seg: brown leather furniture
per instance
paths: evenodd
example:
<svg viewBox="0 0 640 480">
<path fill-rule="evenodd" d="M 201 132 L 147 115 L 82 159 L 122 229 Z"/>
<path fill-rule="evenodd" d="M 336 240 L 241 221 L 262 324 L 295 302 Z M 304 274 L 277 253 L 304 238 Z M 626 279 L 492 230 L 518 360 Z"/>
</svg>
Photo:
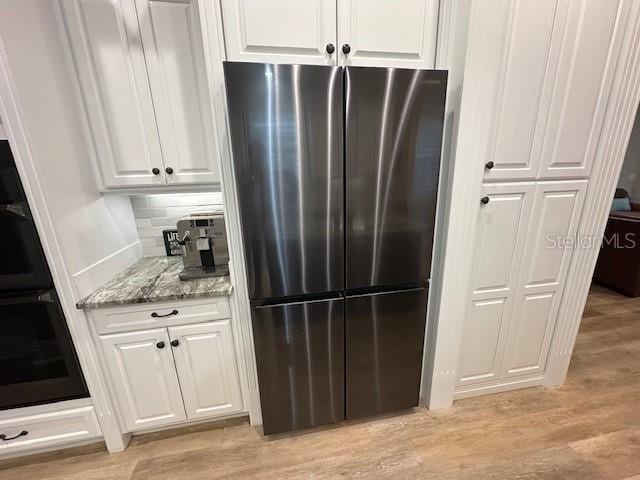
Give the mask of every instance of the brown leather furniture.
<svg viewBox="0 0 640 480">
<path fill-rule="evenodd" d="M 616 291 L 630 297 L 640 297 L 640 211 L 632 210 L 633 211 L 611 212 L 607 224 L 601 250 L 597 262 L 594 277 L 596 283 Z M 619 188 L 616 192 L 616 198 L 621 198 L 622 194 L 628 197 L 627 192 Z M 636 208 L 636 204 L 631 206 Z"/>
</svg>

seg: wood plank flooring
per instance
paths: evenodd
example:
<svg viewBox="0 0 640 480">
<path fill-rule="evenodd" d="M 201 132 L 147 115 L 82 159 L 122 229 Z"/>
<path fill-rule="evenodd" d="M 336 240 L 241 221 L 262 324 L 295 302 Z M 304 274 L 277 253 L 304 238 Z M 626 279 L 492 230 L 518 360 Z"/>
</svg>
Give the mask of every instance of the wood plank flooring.
<svg viewBox="0 0 640 480">
<path fill-rule="evenodd" d="M 442 411 L 419 409 L 399 415 L 267 440 L 245 422 L 216 429 L 196 428 L 178 435 L 156 434 L 135 438 L 125 452 L 112 455 L 97 451 L 80 454 L 58 453 L 0 462 L 0 480 L 34 479 L 49 480 L 104 480 L 256 478 L 264 479 L 291 478 L 332 479 L 336 478 L 509 479 L 640 479 L 640 435 L 640 299 L 629 299 L 594 285 L 589 297 L 566 384 L 554 390 L 535 388 L 457 401 L 453 408 Z"/>
</svg>

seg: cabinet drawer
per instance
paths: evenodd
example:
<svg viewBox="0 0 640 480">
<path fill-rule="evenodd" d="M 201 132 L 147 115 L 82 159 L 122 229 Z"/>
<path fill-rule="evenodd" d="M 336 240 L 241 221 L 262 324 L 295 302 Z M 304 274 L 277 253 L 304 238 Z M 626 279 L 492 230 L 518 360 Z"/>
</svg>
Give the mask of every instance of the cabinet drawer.
<svg viewBox="0 0 640 480">
<path fill-rule="evenodd" d="M 83 407 L 54 411 L 21 415 L 20 413 L 7 419 L 0 419 L 0 435 L 5 435 L 5 439 L 0 441 L 0 456 L 11 455 L 18 452 L 46 448 L 67 443 L 73 443 L 99 437 L 101 433 L 100 428 L 95 415 L 93 406 L 83 406 Z M 21 435 L 22 431 L 27 433 Z M 32 409 L 23 409 L 29 411 Z"/>
<path fill-rule="evenodd" d="M 229 318 L 230 314 L 228 299 L 224 297 L 216 297 L 197 301 L 160 302 L 137 305 L 130 305 L 105 309 L 98 309 L 91 311 L 98 333 L 103 334 L 123 332 L 180 325 Z"/>
</svg>

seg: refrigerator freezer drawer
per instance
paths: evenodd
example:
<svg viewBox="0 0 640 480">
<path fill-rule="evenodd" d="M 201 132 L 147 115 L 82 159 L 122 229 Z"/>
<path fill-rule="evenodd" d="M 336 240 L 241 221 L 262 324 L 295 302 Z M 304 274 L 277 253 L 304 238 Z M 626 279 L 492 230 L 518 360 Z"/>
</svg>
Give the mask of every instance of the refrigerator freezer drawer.
<svg viewBox="0 0 640 480">
<path fill-rule="evenodd" d="M 252 318 L 264 431 L 267 435 L 320 425 L 338 422 L 344 419 L 344 299 L 334 299 L 291 304 L 252 308 Z"/>
<path fill-rule="evenodd" d="M 397 292 L 348 297 L 346 303 L 346 419 L 365 417 L 414 407 L 418 405 L 428 289 L 424 288 Z"/>
</svg>

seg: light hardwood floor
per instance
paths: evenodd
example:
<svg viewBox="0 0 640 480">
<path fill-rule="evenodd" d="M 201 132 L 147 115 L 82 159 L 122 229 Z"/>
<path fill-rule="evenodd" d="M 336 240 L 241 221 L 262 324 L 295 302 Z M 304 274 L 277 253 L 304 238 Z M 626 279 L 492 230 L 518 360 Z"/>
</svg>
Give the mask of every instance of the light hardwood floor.
<svg viewBox="0 0 640 480">
<path fill-rule="evenodd" d="M 554 390 L 536 388 L 458 401 L 453 408 L 442 411 L 419 409 L 401 415 L 267 440 L 245 422 L 216 429 L 198 429 L 178 435 L 152 435 L 134 439 L 126 452 L 110 455 L 101 451 L 72 455 L 65 453 L 50 454 L 0 463 L 0 480 L 34 479 L 59 480 L 129 479 L 136 480 L 244 478 L 315 478 L 536 479 L 640 479 L 640 452 L 640 300 L 629 299 L 599 287 L 592 287 L 566 384 Z"/>
</svg>

